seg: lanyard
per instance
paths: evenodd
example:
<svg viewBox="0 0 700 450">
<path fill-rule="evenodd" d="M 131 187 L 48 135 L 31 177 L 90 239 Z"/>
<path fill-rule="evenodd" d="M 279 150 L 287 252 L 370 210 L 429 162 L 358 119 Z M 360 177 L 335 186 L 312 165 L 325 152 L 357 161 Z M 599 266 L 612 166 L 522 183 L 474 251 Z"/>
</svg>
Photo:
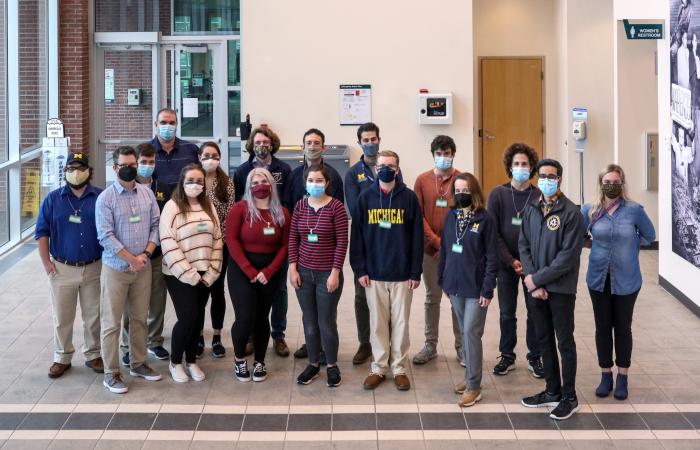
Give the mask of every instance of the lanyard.
<svg viewBox="0 0 700 450">
<path fill-rule="evenodd" d="M 511 193 L 514 209 L 516 213 L 517 218 L 520 218 L 522 213 L 527 206 L 529 202 L 533 189 L 532 190 L 532 185 L 530 185 L 528 196 L 528 197 L 522 208 L 519 211 L 518 209 L 515 202 L 514 193 L 514 189 L 511 185 Z"/>
<path fill-rule="evenodd" d="M 447 192 L 443 192 L 442 185 L 451 178 L 451 175 L 446 178 L 439 183 L 438 180 L 438 175 L 434 174 L 436 191 L 440 199 L 444 199 Z"/>
<path fill-rule="evenodd" d="M 70 192 L 66 197 L 66 199 L 70 206 L 74 211 L 74 214 L 77 216 L 81 215 L 80 214 L 82 204 L 84 200 L 84 197 L 83 199 L 79 199 L 78 206 L 77 210 L 73 205 L 70 199 Z"/>
<path fill-rule="evenodd" d="M 380 210 L 383 210 L 382 201 L 382 190 L 380 186 L 379 191 L 379 202 Z M 391 206 L 393 195 L 393 187 L 389 194 L 389 202 L 388 209 L 391 210 Z"/>
<path fill-rule="evenodd" d="M 325 205 L 320 208 L 320 211 L 319 216 L 316 222 L 316 225 L 312 228 L 310 227 L 309 220 L 309 216 L 313 213 L 313 209 L 310 204 L 308 199 L 307 197 L 306 202 L 308 210 L 308 213 L 306 217 L 306 224 L 308 229 L 309 227 L 309 234 L 314 234 L 313 230 L 317 228 L 319 224 L 325 210 Z"/>
<path fill-rule="evenodd" d="M 614 208 L 620 203 L 619 199 L 616 200 L 608 204 L 609 205 L 605 208 L 600 210 L 597 215 L 591 222 L 588 228 L 587 232 L 590 234 L 593 226 Z"/>
<path fill-rule="evenodd" d="M 460 244 L 461 239 L 463 238 L 467 231 L 473 219 L 473 214 L 465 213 L 465 217 L 466 223 L 463 229 L 460 234 L 459 227 L 460 229 L 460 223 L 459 210 L 456 213 L 455 233 L 457 244 Z"/>
</svg>

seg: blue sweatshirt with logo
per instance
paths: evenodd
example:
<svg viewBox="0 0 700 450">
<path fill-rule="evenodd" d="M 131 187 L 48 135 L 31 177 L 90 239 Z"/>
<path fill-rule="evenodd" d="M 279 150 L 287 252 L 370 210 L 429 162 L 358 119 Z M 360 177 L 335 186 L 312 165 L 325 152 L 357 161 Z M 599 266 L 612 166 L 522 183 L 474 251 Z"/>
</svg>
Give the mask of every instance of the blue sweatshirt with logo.
<svg viewBox="0 0 700 450">
<path fill-rule="evenodd" d="M 356 207 L 351 209 L 352 219 L 350 247 L 350 263 L 357 278 L 368 275 L 371 280 L 392 282 L 412 280 L 420 280 L 422 272 L 423 246 L 423 223 L 422 212 L 415 193 L 398 180 L 390 193 L 382 193 L 377 180 L 373 185 L 359 195 Z"/>
</svg>

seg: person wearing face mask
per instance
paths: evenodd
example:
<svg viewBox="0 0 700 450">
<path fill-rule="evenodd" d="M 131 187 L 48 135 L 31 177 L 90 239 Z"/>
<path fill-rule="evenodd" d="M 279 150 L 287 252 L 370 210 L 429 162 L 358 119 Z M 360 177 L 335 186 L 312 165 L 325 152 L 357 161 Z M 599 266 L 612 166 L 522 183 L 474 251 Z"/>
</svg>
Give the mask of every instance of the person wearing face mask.
<svg viewBox="0 0 700 450">
<path fill-rule="evenodd" d="M 166 308 L 167 292 L 164 277 L 162 271 L 162 254 L 161 247 L 157 246 L 150 257 L 151 273 L 151 290 L 147 321 L 148 333 L 147 346 L 149 354 L 160 360 L 165 360 L 169 358 L 169 353 L 163 346 L 164 340 L 163 336 L 164 322 Z M 170 191 L 167 185 L 154 179 L 152 175 L 155 169 L 156 157 L 155 147 L 148 143 L 143 143 L 136 147 L 138 162 L 136 182 L 150 187 L 156 198 L 160 211 L 162 211 L 165 204 L 170 198 Z M 121 360 L 123 365 L 128 367 L 130 363 L 129 350 L 129 315 L 126 308 L 122 320 L 122 327 L 120 339 Z"/>
<path fill-rule="evenodd" d="M 538 156 L 535 150 L 526 144 L 514 143 L 504 151 L 503 161 L 506 174 L 510 181 L 493 189 L 489 195 L 488 210 L 497 221 L 497 245 L 500 261 L 497 282 L 500 326 L 499 361 L 492 370 L 493 374 L 502 376 L 515 369 L 517 336 L 517 312 L 518 286 L 522 284 L 527 315 L 526 322 L 526 337 L 528 370 L 536 379 L 544 376 L 540 350 L 534 326 L 533 299 L 524 284 L 522 264 L 518 248 L 518 241 L 524 212 L 532 200 L 540 198 L 541 192 L 529 181 L 535 173 L 534 169 L 538 161 Z"/>
<path fill-rule="evenodd" d="M 328 195 L 326 191 L 330 180 L 327 167 L 311 166 L 306 171 L 306 189 L 309 196 L 302 199 L 296 204 L 291 223 L 289 246 L 289 277 L 291 285 L 295 288 L 303 316 L 304 332 L 308 352 L 309 364 L 297 378 L 299 384 L 309 384 L 320 373 L 319 356 L 322 342 L 327 361 L 327 387 L 335 387 L 341 384 L 341 378 L 337 363 L 339 340 L 336 320 L 338 303 L 343 289 L 343 267 L 348 244 L 348 217 L 343 203 Z"/>
<path fill-rule="evenodd" d="M 201 145 L 199 152 L 200 163 L 206 174 L 205 181 L 207 198 L 214 208 L 217 214 L 222 235 L 225 236 L 225 224 L 226 218 L 235 201 L 235 190 L 233 182 L 220 166 L 221 153 L 217 144 L 213 142 L 206 142 Z M 221 333 L 225 316 L 226 302 L 224 291 L 225 276 L 229 257 L 228 250 L 224 242 L 221 274 L 211 286 L 210 291 L 212 300 L 210 308 L 210 314 L 213 331 L 212 342 L 212 356 L 219 358 L 224 357 L 226 352 L 221 340 Z M 204 339 L 203 332 L 205 315 L 202 315 L 199 325 L 200 334 L 197 344 L 197 358 L 202 358 L 204 350 Z"/>
<path fill-rule="evenodd" d="M 295 206 L 306 194 L 306 184 L 304 173 L 311 165 L 317 165 L 326 168 L 330 178 L 327 190 L 328 194 L 343 203 L 344 199 L 343 180 L 337 170 L 323 161 L 323 154 L 326 150 L 324 133 L 316 128 L 311 128 L 304 133 L 302 142 L 304 147 L 304 164 L 292 170 L 283 203 L 288 210 L 293 211 Z M 286 282 L 284 283 L 273 304 L 272 313 L 272 335 L 276 343 L 283 341 L 286 324 L 287 304 L 288 306 Z M 304 344 L 294 352 L 294 358 L 304 358 L 308 356 L 306 345 Z M 320 358 L 323 366 L 325 359 L 325 355 L 322 351 Z M 284 271 L 286 276 L 287 269 L 285 265 Z"/>
<path fill-rule="evenodd" d="M 197 343 L 200 336 L 200 323 L 204 320 L 205 308 L 209 296 L 210 288 L 221 275 L 223 241 L 217 213 L 205 191 L 205 171 L 197 164 L 190 164 L 184 168 L 171 198 L 163 210 L 160 223 L 160 234 L 163 253 L 163 271 L 170 296 L 174 306 L 177 318 L 172 333 L 172 351 L 169 368 L 173 380 L 177 382 L 202 381 L 207 377 L 196 363 Z M 181 363 L 185 354 L 185 364 Z"/>
<path fill-rule="evenodd" d="M 355 208 L 360 194 L 371 187 L 376 178 L 376 162 L 381 140 L 378 126 L 371 122 L 359 126 L 357 132 L 357 138 L 363 154 L 358 162 L 351 166 L 345 176 L 344 185 L 345 203 L 349 212 Z M 354 305 L 359 346 L 351 361 L 356 365 L 365 363 L 372 355 L 370 341 L 369 312 L 364 288 L 359 283 L 358 278 L 355 274 L 354 279 L 355 294 Z"/>
<path fill-rule="evenodd" d="M 281 269 L 287 258 L 290 222 L 290 216 L 279 200 L 273 175 L 265 168 L 255 168 L 248 174 L 243 199 L 235 204 L 226 218 L 226 241 L 232 260 L 228 266 L 228 286 L 235 317 L 231 332 L 235 356 L 234 375 L 240 382 L 263 381 L 267 378 L 265 357 L 270 335 L 270 323 L 268 318 L 273 298 L 279 290 L 279 285 L 286 282 Z M 252 334 L 254 342 L 254 361 L 252 377 L 246 359 L 246 346 Z"/>
<path fill-rule="evenodd" d="M 556 420 L 566 420 L 578 410 L 575 384 L 577 361 L 576 344 L 574 338 L 574 311 L 584 230 L 580 209 L 560 191 L 563 168 L 557 160 L 543 159 L 537 163 L 538 187 L 542 194 L 540 198 L 532 200 L 530 205 L 524 211 L 519 240 L 519 248 L 525 285 L 534 299 L 534 320 L 536 333 L 542 354 L 545 382 L 545 390 L 535 395 L 523 398 L 521 403 L 526 407 L 554 407 L 549 417 Z M 561 353 L 561 372 L 557 350 Z"/>
<path fill-rule="evenodd" d="M 458 405 L 465 407 L 471 406 L 482 399 L 481 390 L 483 352 L 481 340 L 483 336 L 488 307 L 493 297 L 498 267 L 498 255 L 496 243 L 496 220 L 486 211 L 482 191 L 477 179 L 471 173 L 464 173 L 456 176 L 451 187 L 451 193 L 453 209 L 447 214 L 441 236 L 438 267 L 438 284 L 449 297 L 457 319 L 462 338 L 466 368 L 464 381 L 455 386 L 455 391 L 461 395 Z"/>
<path fill-rule="evenodd" d="M 431 144 L 430 149 L 434 164 L 432 169 L 420 174 L 415 181 L 414 190 L 418 199 L 423 215 L 424 240 L 425 244 L 423 259 L 423 278 L 425 285 L 426 295 L 424 305 L 424 323 L 425 343 L 423 347 L 413 358 L 413 364 L 424 364 L 437 357 L 438 334 L 442 293 L 438 281 L 438 261 L 441 244 L 441 234 L 449 209 L 448 204 L 454 178 L 461 172 L 453 167 L 453 162 L 456 152 L 456 144 L 450 136 L 440 135 L 434 138 Z M 451 316 L 457 359 L 461 365 L 465 365 L 462 349 L 461 336 L 458 321 L 453 309 Z"/>
<path fill-rule="evenodd" d="M 168 187 L 171 193 L 177 185 L 182 169 L 189 164 L 198 162 L 198 149 L 197 145 L 181 139 L 176 136 L 177 126 L 177 112 L 170 108 L 163 108 L 157 114 L 157 118 L 155 124 L 156 134 L 150 143 L 156 150 L 156 167 L 153 177 Z"/>
<path fill-rule="evenodd" d="M 113 169 L 117 176 L 117 181 L 104 190 L 98 197 L 95 208 L 97 236 L 102 246 L 101 297 L 100 301 L 102 354 L 105 374 L 103 384 L 112 393 L 126 393 L 128 388 L 121 376 L 119 365 L 119 337 L 122 315 L 126 309 L 129 315 L 130 375 L 143 378 L 149 381 L 161 380 L 161 375 L 146 364 L 147 319 L 151 288 L 150 258 L 159 242 L 158 232 L 160 212 L 153 192 L 147 187 L 136 182 L 138 164 L 135 149 L 122 145 L 113 151 Z"/>
<path fill-rule="evenodd" d="M 592 241 L 586 280 L 592 302 L 596 329 L 595 335 L 598 360 L 602 372 L 601 381 L 594 394 L 599 397 L 607 397 L 613 390 L 613 347 L 618 371 L 614 387 L 614 397 L 619 400 L 628 398 L 628 372 L 631 364 L 632 344 L 632 333 L 631 328 L 634 305 L 642 285 L 642 279 L 639 261 L 640 245 L 650 245 L 655 239 L 654 226 L 641 205 L 630 200 L 626 187 L 624 170 L 619 166 L 611 163 L 599 174 L 595 201 L 582 207 L 584 225 Z"/>
<path fill-rule="evenodd" d="M 83 351 L 86 366 L 98 373 L 103 373 L 103 363 L 100 353 L 100 280 L 102 248 L 99 243 L 95 226 L 95 203 L 102 190 L 90 184 L 92 172 L 86 153 L 71 153 L 64 170 L 66 185 L 49 193 L 42 203 L 38 214 L 34 237 L 38 242 L 40 257 L 49 280 L 53 321 L 54 349 L 53 363 L 49 369 L 48 376 L 53 379 L 62 376 L 71 366 L 71 361 L 75 351 L 72 340 L 77 303 L 80 302 L 85 340 Z"/>
<path fill-rule="evenodd" d="M 393 372 L 395 386 L 398 390 L 405 391 L 411 389 L 406 367 L 408 362 L 410 309 L 413 292 L 420 284 L 423 254 L 423 218 L 416 194 L 396 178 L 399 171 L 399 156 L 393 151 L 384 150 L 378 153 L 377 166 L 377 179 L 370 189 L 360 194 L 357 205 L 352 211 L 352 227 L 350 243 L 350 263 L 361 285 L 365 288 L 370 315 L 370 339 L 373 358 L 370 371 L 363 384 L 364 389 L 373 390 L 384 381 L 389 370 Z"/>
</svg>

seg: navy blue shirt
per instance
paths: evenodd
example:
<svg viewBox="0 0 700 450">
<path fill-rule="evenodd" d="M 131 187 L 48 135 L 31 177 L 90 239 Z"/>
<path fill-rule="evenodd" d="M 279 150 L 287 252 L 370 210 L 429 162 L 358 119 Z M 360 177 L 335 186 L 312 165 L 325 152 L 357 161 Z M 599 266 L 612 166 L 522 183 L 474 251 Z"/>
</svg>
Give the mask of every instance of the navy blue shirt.
<svg viewBox="0 0 700 450">
<path fill-rule="evenodd" d="M 169 186 L 169 191 L 173 191 L 179 180 L 182 169 L 190 163 L 198 163 L 198 147 L 194 144 L 190 142 L 182 140 L 176 137 L 174 145 L 172 149 L 169 153 L 163 150 L 160 142 L 155 136 L 150 143 L 156 148 L 156 164 L 153 178 Z"/>
<path fill-rule="evenodd" d="M 79 200 L 67 185 L 50 192 L 41 205 L 35 229 L 35 239 L 48 236 L 49 240 L 50 253 L 54 258 L 71 262 L 83 262 L 92 261 L 100 258 L 103 250 L 98 241 L 95 220 L 95 204 L 98 196 L 103 190 L 89 184 Z M 77 210 L 81 223 L 74 223 L 69 220 L 71 215 L 76 215 Z"/>
<path fill-rule="evenodd" d="M 304 173 L 309 166 L 305 159 L 304 164 L 292 170 L 284 193 L 283 204 L 289 211 L 293 211 L 297 202 L 301 199 L 306 196 L 306 181 L 304 178 Z M 343 180 L 338 171 L 329 164 L 324 164 L 322 159 L 321 164 L 326 168 L 330 176 L 329 185 L 327 191 L 328 195 L 337 199 L 343 204 L 345 201 L 343 186 Z"/>
</svg>

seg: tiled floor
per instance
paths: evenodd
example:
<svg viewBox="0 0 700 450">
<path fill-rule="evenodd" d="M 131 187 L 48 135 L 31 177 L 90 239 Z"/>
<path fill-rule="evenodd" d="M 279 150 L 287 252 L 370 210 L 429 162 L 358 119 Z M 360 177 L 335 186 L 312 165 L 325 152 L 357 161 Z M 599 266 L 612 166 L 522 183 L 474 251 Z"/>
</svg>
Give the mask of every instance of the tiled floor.
<svg viewBox="0 0 700 450">
<path fill-rule="evenodd" d="M 230 335 L 223 338 L 228 351 L 227 358 L 216 360 L 207 352 L 201 363 L 208 377 L 204 383 L 175 384 L 169 378 L 151 383 L 126 377 L 131 391 L 122 397 L 105 392 L 100 377 L 84 367 L 82 355 L 76 354 L 73 367 L 62 379 L 50 380 L 46 375 L 52 357 L 51 318 L 47 282 L 35 251 L 0 274 L 0 351 L 4 367 L 0 373 L 0 443 L 4 449 L 63 448 L 67 449 L 194 448 L 282 449 L 371 448 L 381 449 L 546 448 L 687 448 L 700 449 L 700 320 L 657 285 L 657 252 L 642 251 L 642 262 L 646 281 L 636 306 L 634 327 L 635 339 L 629 401 L 596 398 L 593 392 L 599 377 L 595 356 L 593 317 L 584 279 L 587 256 L 585 249 L 576 312 L 576 337 L 578 348 L 578 395 L 583 411 L 567 422 L 553 423 L 543 410 L 527 410 L 518 404 L 522 396 L 538 392 L 544 384 L 528 375 L 524 355 L 524 319 L 519 328 L 518 369 L 503 378 L 484 373 L 483 399 L 476 407 L 459 410 L 451 386 L 463 377 L 463 369 L 456 363 L 447 301 L 442 306 L 440 357 L 424 366 L 411 366 L 412 390 L 399 393 L 389 381 L 372 393 L 360 387 L 368 366 L 354 367 L 350 361 L 356 347 L 352 284 L 344 291 L 339 314 L 341 338 L 340 363 L 344 384 L 333 390 L 325 386 L 325 375 L 306 387 L 293 382 L 306 362 L 268 354 L 269 379 L 262 383 L 239 383 L 233 379 Z M 498 302 L 493 303 L 488 314 L 484 343 L 485 372 L 490 372 L 498 354 Z M 411 355 L 420 349 L 423 334 L 422 287 L 412 302 Z M 299 308 L 290 289 L 288 341 L 293 350 L 303 341 Z M 169 307 L 166 324 L 166 345 L 175 315 Z M 152 361 L 152 366 L 167 375 L 166 362 Z M 77 321 L 75 333 L 76 347 L 80 348 L 82 333 Z M 229 305 L 225 324 L 228 328 L 234 319 Z M 346 279 L 351 279 L 350 269 L 346 267 Z M 524 307 L 517 311 L 522 320 Z"/>
</svg>

